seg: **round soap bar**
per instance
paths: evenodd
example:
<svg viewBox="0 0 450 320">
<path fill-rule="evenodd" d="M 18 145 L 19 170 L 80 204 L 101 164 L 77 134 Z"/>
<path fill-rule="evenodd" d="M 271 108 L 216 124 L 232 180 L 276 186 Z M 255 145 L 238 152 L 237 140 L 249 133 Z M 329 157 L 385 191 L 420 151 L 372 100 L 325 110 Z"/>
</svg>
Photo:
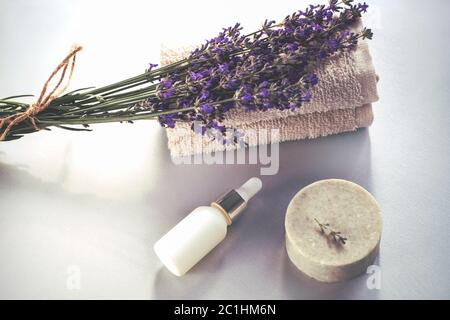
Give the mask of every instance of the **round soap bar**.
<svg viewBox="0 0 450 320">
<path fill-rule="evenodd" d="M 297 268 L 309 276 L 320 281 L 329 282 L 344 281 L 365 273 L 368 266 L 372 264 L 378 252 L 382 228 L 382 221 L 380 209 L 376 201 L 371 194 L 357 184 L 343 180 L 331 179 L 316 182 L 304 188 L 294 196 L 288 207 L 285 220 L 286 238 L 286 245 L 288 256 Z"/>
</svg>

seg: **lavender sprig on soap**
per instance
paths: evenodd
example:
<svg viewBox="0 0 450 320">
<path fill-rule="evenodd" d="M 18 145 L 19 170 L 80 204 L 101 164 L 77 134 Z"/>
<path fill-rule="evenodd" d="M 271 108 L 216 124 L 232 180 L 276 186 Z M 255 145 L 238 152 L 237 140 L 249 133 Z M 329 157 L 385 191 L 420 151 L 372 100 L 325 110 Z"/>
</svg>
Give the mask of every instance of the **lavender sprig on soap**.
<svg viewBox="0 0 450 320">
<path fill-rule="evenodd" d="M 151 63 L 145 73 L 101 88 L 77 90 L 54 99 L 38 113 L 15 124 L 6 135 L 6 140 L 18 139 L 25 134 L 54 126 L 72 130 L 87 130 L 90 124 L 109 122 L 128 122 L 145 119 L 158 119 L 162 126 L 173 128 L 177 122 L 195 122 L 202 135 L 212 130 L 223 134 L 222 143 L 228 142 L 225 134 L 227 129 L 222 122 L 227 111 L 234 108 L 242 108 L 248 111 L 273 109 L 290 110 L 298 108 L 312 99 L 311 90 L 320 80 L 313 71 L 315 66 L 331 56 L 340 52 L 354 49 L 360 39 L 372 39 L 371 29 L 365 29 L 358 33 L 350 32 L 349 28 L 369 8 L 366 3 L 353 4 L 353 0 L 333 0 L 327 5 L 310 5 L 306 10 L 293 13 L 279 23 L 267 19 L 259 30 L 243 36 L 240 24 L 225 29 L 216 37 L 209 40 L 190 54 L 187 58 L 163 67 Z M 0 120 L 23 113 L 33 105 L 9 99 L 0 100 Z M 7 127 L 8 119 L 0 123 Z M 83 128 L 73 127 L 81 124 Z M 0 126 L 0 133 L 5 129 Z"/>
<path fill-rule="evenodd" d="M 335 243 L 339 243 L 343 245 L 345 245 L 348 239 L 342 235 L 342 233 L 331 228 L 330 224 L 326 223 L 323 223 L 319 222 L 315 217 L 314 219 L 315 221 L 318 225 L 320 229 L 321 233 L 332 239 Z"/>
</svg>

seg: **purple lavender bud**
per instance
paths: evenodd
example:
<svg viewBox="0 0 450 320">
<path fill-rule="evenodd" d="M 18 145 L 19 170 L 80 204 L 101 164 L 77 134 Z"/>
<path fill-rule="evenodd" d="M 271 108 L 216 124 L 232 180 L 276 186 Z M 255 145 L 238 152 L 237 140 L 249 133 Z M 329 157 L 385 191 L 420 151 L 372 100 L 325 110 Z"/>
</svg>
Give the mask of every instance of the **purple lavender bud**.
<svg viewBox="0 0 450 320">
<path fill-rule="evenodd" d="M 173 96 L 174 90 L 171 88 L 165 91 L 159 92 L 159 96 L 161 99 L 162 100 L 166 100 Z"/>
<path fill-rule="evenodd" d="M 200 112 L 204 114 L 210 114 L 214 112 L 214 108 L 212 104 L 210 103 L 205 103 L 200 106 Z"/>
<path fill-rule="evenodd" d="M 204 82 L 203 83 L 203 87 L 206 89 L 208 89 L 214 86 L 216 82 L 216 79 L 214 78 L 210 78 L 212 79 L 209 79 Z"/>
<path fill-rule="evenodd" d="M 207 122 L 206 127 L 217 131 L 218 132 L 224 134 L 226 130 L 226 127 L 222 125 L 220 125 L 218 121 L 214 120 L 211 120 Z"/>
<path fill-rule="evenodd" d="M 224 63 L 225 64 L 219 64 L 218 69 L 220 73 L 225 74 L 229 73 L 229 69 L 228 64 Z"/>
<path fill-rule="evenodd" d="M 168 78 L 168 79 L 166 78 L 161 81 L 162 88 L 165 89 L 169 88 L 173 85 L 174 81 L 172 79 Z"/>
<path fill-rule="evenodd" d="M 251 93 L 246 92 L 242 94 L 239 99 L 243 104 L 248 104 L 252 102 L 253 101 L 253 97 Z"/>
<path fill-rule="evenodd" d="M 335 52 L 337 48 L 339 43 L 338 42 L 336 39 L 330 39 L 327 41 L 327 45 L 331 51 Z"/>
<path fill-rule="evenodd" d="M 318 60 L 322 60 L 326 58 L 327 56 L 327 55 L 326 51 L 322 50 L 318 50 L 315 55 L 315 56 Z"/>
<path fill-rule="evenodd" d="M 171 115 L 163 115 L 159 117 L 159 121 L 162 126 L 170 128 L 174 128 L 175 126 L 175 120 L 174 122 L 175 115 L 169 114 Z"/>
<path fill-rule="evenodd" d="M 147 70 L 145 71 L 149 72 L 154 68 L 158 66 L 158 64 L 149 63 L 148 66 Z"/>
<path fill-rule="evenodd" d="M 270 94 L 268 89 L 266 88 L 260 88 L 262 89 L 258 92 L 257 96 L 261 98 L 268 98 Z"/>
<path fill-rule="evenodd" d="M 297 43 L 291 43 L 287 44 L 287 50 L 288 52 L 292 52 L 296 51 L 299 47 Z"/>
<path fill-rule="evenodd" d="M 190 71 L 188 74 L 188 76 L 191 80 L 196 81 L 201 80 L 203 77 L 201 73 L 197 72 Z"/>
<path fill-rule="evenodd" d="M 294 103 L 295 102 L 290 102 L 288 106 L 289 109 L 294 110 L 298 108 L 298 104 Z"/>
<path fill-rule="evenodd" d="M 228 80 L 222 84 L 222 87 L 225 89 L 232 90 L 236 89 L 238 84 L 238 80 L 234 79 L 229 79 L 231 80 Z"/>
<path fill-rule="evenodd" d="M 200 101 L 204 101 L 208 99 L 210 97 L 210 93 L 206 90 L 202 90 L 200 94 L 199 99 Z"/>
<path fill-rule="evenodd" d="M 306 75 L 304 79 L 305 81 L 306 82 L 313 86 L 317 84 L 318 84 L 318 78 L 316 74 L 311 73 L 311 74 Z"/>
<path fill-rule="evenodd" d="M 366 13 L 369 6 L 364 2 L 363 4 L 359 3 L 358 4 L 358 9 L 362 12 Z"/>
<path fill-rule="evenodd" d="M 179 100 L 178 99 L 177 103 L 180 108 L 186 108 L 190 106 L 193 102 L 192 103 L 192 99 L 183 98 Z"/>
</svg>

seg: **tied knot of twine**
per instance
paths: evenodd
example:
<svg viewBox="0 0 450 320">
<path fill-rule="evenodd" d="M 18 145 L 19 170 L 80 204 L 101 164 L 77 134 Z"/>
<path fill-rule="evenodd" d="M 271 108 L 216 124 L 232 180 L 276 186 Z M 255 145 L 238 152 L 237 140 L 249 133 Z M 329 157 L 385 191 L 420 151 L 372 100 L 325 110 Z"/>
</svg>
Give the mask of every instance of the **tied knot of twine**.
<svg viewBox="0 0 450 320">
<path fill-rule="evenodd" d="M 74 45 L 69 53 L 54 70 L 44 85 L 37 101 L 29 105 L 25 111 L 0 119 L 0 141 L 5 140 L 10 131 L 17 125 L 27 120 L 30 120 L 33 126 L 37 131 L 41 129 L 36 124 L 37 120 L 35 116 L 40 112 L 47 108 L 54 100 L 64 92 L 65 92 L 69 85 L 73 74 L 76 60 L 76 54 L 83 48 L 78 45 Z M 57 75 L 61 71 L 60 77 L 53 89 L 49 90 L 49 84 Z M 2 128 L 6 125 L 6 128 L 1 132 Z M 70 66 L 69 72 L 67 72 Z"/>
</svg>

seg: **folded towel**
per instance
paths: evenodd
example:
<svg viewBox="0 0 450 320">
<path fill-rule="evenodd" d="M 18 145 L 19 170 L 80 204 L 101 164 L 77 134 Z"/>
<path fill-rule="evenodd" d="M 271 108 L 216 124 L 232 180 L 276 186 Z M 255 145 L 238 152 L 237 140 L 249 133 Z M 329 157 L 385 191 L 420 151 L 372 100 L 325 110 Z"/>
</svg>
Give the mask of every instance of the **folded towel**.
<svg viewBox="0 0 450 320">
<path fill-rule="evenodd" d="M 360 107 L 333 110 L 329 111 L 295 115 L 282 118 L 275 118 L 244 124 L 239 127 L 245 132 L 244 141 L 250 146 L 274 143 L 301 139 L 323 137 L 329 135 L 345 132 L 354 131 L 359 128 L 367 127 L 371 125 L 373 121 L 373 116 L 371 103 Z M 193 132 L 189 124 L 183 123 L 178 123 L 174 129 L 167 128 L 168 144 L 173 159 L 200 153 L 210 153 L 219 151 L 232 150 L 240 147 L 239 144 L 230 144 L 224 145 L 220 142 Z M 278 129 L 279 131 L 272 134 L 271 129 Z M 266 129 L 265 133 L 262 135 L 260 129 Z M 255 133 L 260 133 L 256 137 Z"/>
<path fill-rule="evenodd" d="M 276 142 L 309 138 L 314 138 L 347 131 L 353 131 L 360 127 L 365 127 L 371 125 L 373 119 L 371 103 L 378 101 L 377 87 L 377 78 L 366 41 L 360 41 L 356 49 L 349 52 L 342 52 L 328 59 L 316 67 L 315 72 L 320 79 L 319 84 L 312 89 L 312 100 L 296 110 L 282 110 L 254 111 L 248 112 L 239 108 L 234 108 L 227 112 L 223 122 L 225 126 L 243 130 L 260 128 L 273 129 L 280 128 L 280 135 Z M 174 129 L 167 129 L 168 142 L 172 157 L 188 155 L 200 152 L 209 152 L 237 148 L 233 145 L 225 146 L 206 137 L 195 137 L 193 133 L 188 131 L 189 124 L 177 123 Z M 161 56 L 161 64 L 163 65 L 177 61 L 187 56 L 193 48 L 184 47 L 173 50 L 166 48 L 162 49 Z M 352 28 L 357 32 L 363 27 L 359 20 Z M 252 145 L 250 137 L 245 137 L 245 141 Z M 192 147 L 201 145 L 201 149 Z M 257 144 L 263 144 L 260 140 Z"/>
</svg>

